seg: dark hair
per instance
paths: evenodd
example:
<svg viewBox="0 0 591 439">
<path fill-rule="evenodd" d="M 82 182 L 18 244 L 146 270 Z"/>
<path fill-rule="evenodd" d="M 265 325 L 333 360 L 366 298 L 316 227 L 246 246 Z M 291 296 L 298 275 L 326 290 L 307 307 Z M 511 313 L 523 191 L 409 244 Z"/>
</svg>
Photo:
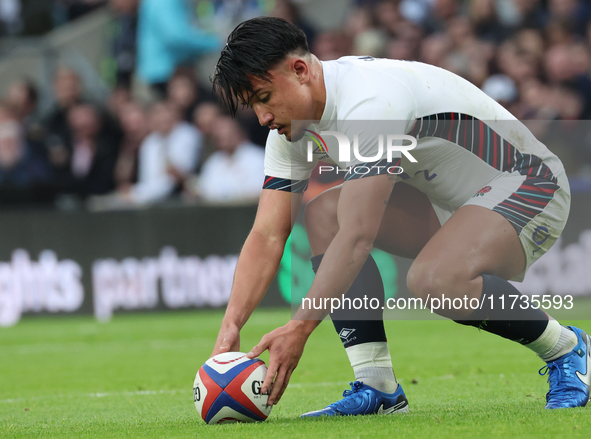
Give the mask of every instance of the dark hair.
<svg viewBox="0 0 591 439">
<path fill-rule="evenodd" d="M 252 93 L 253 88 L 246 75 L 253 75 L 269 81 L 268 71 L 272 68 L 289 54 L 294 52 L 309 53 L 306 37 L 303 31 L 296 26 L 283 19 L 271 17 L 258 17 L 246 21 L 238 25 L 231 33 L 217 63 L 214 75 L 212 79 L 214 93 L 218 92 L 224 105 L 232 115 L 235 115 L 243 92 Z"/>
</svg>

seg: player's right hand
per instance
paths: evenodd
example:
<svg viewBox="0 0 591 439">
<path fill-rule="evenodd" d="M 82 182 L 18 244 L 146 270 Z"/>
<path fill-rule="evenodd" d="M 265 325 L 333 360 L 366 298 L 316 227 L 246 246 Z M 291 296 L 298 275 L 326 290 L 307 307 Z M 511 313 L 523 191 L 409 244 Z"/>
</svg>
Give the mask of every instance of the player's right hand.
<svg viewBox="0 0 591 439">
<path fill-rule="evenodd" d="M 218 335 L 215 346 L 210 358 L 221 353 L 230 352 L 240 352 L 240 333 L 238 327 L 234 325 L 229 325 L 223 324 Z"/>
</svg>

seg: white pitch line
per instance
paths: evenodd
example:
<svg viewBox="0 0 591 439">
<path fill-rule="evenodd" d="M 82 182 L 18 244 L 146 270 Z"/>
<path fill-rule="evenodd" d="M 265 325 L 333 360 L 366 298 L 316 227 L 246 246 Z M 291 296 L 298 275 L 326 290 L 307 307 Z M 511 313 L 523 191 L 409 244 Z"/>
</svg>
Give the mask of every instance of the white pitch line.
<svg viewBox="0 0 591 439">
<path fill-rule="evenodd" d="M 346 384 L 343 380 L 338 382 L 331 382 L 309 383 L 298 383 L 288 384 L 288 388 L 300 388 L 316 386 L 320 387 L 327 386 L 341 385 Z"/>
<path fill-rule="evenodd" d="M 101 392 L 77 394 L 53 395 L 42 395 L 23 398 L 13 398 L 0 400 L 0 403 L 14 403 L 33 400 L 48 399 L 60 399 L 78 397 L 101 398 L 107 397 L 130 396 L 145 396 L 167 394 L 167 395 L 184 394 L 192 393 L 192 389 L 171 389 L 167 390 L 144 390 L 134 391 L 112 392 Z M 290 383 L 287 388 L 327 387 L 340 385 L 346 387 L 346 381 L 338 381 L 336 382 L 321 382 L 299 383 Z M 447 375 L 430 377 L 427 379 L 453 379 L 456 377 L 448 373 Z M 487 378 L 495 377 L 505 378 L 505 374 L 486 374 Z M 404 383 L 405 379 L 398 379 L 398 383 Z M 515 374 L 510 374 L 511 377 L 515 377 Z"/>
<path fill-rule="evenodd" d="M 128 352 L 131 350 L 139 351 L 147 348 L 155 350 L 168 349 L 181 349 L 189 345 L 193 346 L 198 344 L 198 339 L 194 338 L 187 338 L 183 339 L 168 339 L 146 340 L 134 342 L 132 346 L 128 341 L 76 342 L 48 343 L 11 345 L 3 346 L 0 352 L 0 356 L 36 354 L 78 353 L 85 350 L 109 349 L 111 351 L 117 350 Z"/>
<path fill-rule="evenodd" d="M 142 396 L 147 395 L 170 394 L 184 393 L 188 394 L 192 391 L 188 389 L 177 389 L 175 390 L 146 390 L 136 391 L 114 392 L 102 392 L 78 394 L 46 395 L 42 395 L 23 398 L 15 398 L 0 400 L 0 403 L 13 403 L 25 401 L 45 399 L 60 399 L 78 397 L 83 397 L 98 398 L 118 396 Z"/>
<path fill-rule="evenodd" d="M 14 403 L 33 400 L 48 399 L 60 399 L 76 397 L 102 398 L 107 397 L 130 396 L 140 396 L 166 394 L 172 395 L 177 394 L 187 394 L 193 391 L 189 389 L 173 389 L 171 390 L 147 390 L 135 391 L 113 392 L 101 392 L 77 394 L 47 395 L 42 395 L 25 398 L 13 398 L 0 400 L 0 403 Z M 322 382 L 318 383 L 299 383 L 289 384 L 289 388 L 317 387 L 338 385 L 342 385 L 344 382 Z"/>
<path fill-rule="evenodd" d="M 80 395 L 94 398 L 98 398 L 116 396 L 139 396 L 148 395 L 169 394 L 173 395 L 179 393 L 190 393 L 189 390 L 184 389 L 182 390 L 162 390 L 156 391 L 150 390 L 146 390 L 130 392 L 114 392 L 92 393 Z"/>
</svg>

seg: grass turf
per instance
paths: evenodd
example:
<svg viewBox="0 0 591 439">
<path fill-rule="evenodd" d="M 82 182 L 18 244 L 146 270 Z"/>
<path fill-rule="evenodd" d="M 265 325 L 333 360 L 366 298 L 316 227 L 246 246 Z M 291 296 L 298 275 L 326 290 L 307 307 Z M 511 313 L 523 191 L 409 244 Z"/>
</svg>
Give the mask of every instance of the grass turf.
<svg viewBox="0 0 591 439">
<path fill-rule="evenodd" d="M 210 354 L 222 315 L 219 311 L 182 312 L 118 315 L 109 324 L 101 324 L 88 317 L 27 317 L 15 327 L 0 330 L 0 437 L 21 438 L 139 437 L 146 438 L 204 437 L 211 438 L 353 437 L 472 438 L 528 438 L 591 437 L 591 408 L 547 411 L 543 409 L 547 381 L 536 373 L 543 364 L 530 352 L 515 343 L 447 321 L 386 321 L 390 347 L 397 375 L 405 390 L 411 406 L 410 414 L 348 418 L 298 419 L 300 413 L 320 408 L 338 399 L 353 377 L 346 356 L 330 322 L 324 322 L 310 338 L 303 357 L 282 400 L 265 423 L 208 426 L 197 416 L 192 399 L 192 381 L 197 370 Z M 255 314 L 242 332 L 242 348 L 246 351 L 260 340 L 260 336 L 289 320 L 289 310 L 262 310 Z M 591 330 L 591 322 L 578 322 L 585 330 Z"/>
</svg>

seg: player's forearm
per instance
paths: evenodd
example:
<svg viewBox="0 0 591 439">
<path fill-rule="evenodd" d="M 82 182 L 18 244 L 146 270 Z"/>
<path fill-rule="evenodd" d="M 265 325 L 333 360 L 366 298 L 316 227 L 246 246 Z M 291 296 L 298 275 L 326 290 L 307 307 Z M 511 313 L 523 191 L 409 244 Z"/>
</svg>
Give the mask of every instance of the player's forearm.
<svg viewBox="0 0 591 439">
<path fill-rule="evenodd" d="M 328 248 L 323 257 L 321 266 L 305 299 L 310 299 L 309 303 L 322 304 L 318 310 L 314 306 L 304 307 L 304 302 L 295 315 L 293 320 L 312 320 L 320 322 L 330 311 L 330 298 L 341 298 L 349 289 L 368 257 L 374 240 L 362 235 L 341 230 L 337 234 Z"/>
<path fill-rule="evenodd" d="M 272 237 L 252 231 L 245 242 L 236 267 L 231 295 L 224 319 L 224 323 L 235 325 L 240 329 L 246 322 L 267 291 L 278 269 L 287 237 L 283 238 Z"/>
</svg>

